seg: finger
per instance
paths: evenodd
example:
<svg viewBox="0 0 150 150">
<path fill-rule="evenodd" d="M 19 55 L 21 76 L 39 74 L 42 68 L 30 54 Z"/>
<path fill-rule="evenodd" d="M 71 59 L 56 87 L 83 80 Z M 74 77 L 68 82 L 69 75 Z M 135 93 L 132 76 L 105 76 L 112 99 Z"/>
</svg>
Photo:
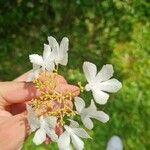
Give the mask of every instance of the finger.
<svg viewBox="0 0 150 150">
<path fill-rule="evenodd" d="M 57 126 L 55 130 L 57 135 L 60 136 L 63 132 L 63 127 L 61 126 Z"/>
<path fill-rule="evenodd" d="M 25 73 L 13 80 L 14 81 L 18 82 L 25 81 L 26 81 L 28 77 L 31 72 L 31 70 Z"/>
<path fill-rule="evenodd" d="M 1 95 L 0 104 L 3 106 L 7 106 L 14 103 L 20 103 L 25 101 L 30 100 L 33 98 L 35 98 L 39 96 L 40 94 L 40 92 L 36 89 L 32 83 L 20 82 L 1 82 L 0 85 L 0 97 Z"/>
<path fill-rule="evenodd" d="M 31 72 L 31 70 L 27 72 L 13 80 L 14 81 L 18 81 L 16 82 L 20 81 L 18 82 L 22 81 L 26 81 L 28 77 Z M 67 82 L 63 76 L 59 75 L 57 75 L 55 79 L 57 84 L 64 83 L 62 84 L 67 84 Z"/>
<path fill-rule="evenodd" d="M 51 143 L 51 139 L 48 137 L 46 137 L 46 140 L 44 142 L 45 145 L 47 145 Z"/>
<path fill-rule="evenodd" d="M 13 104 L 9 106 L 10 108 L 11 109 L 7 111 L 11 112 L 12 116 L 13 115 L 19 114 L 25 111 L 26 109 L 26 102 L 21 102 L 23 103 L 19 103 Z"/>
<path fill-rule="evenodd" d="M 55 79 L 57 84 L 67 84 L 67 82 L 63 76 L 59 75 L 57 75 Z"/>
<path fill-rule="evenodd" d="M 77 86 L 66 84 L 61 84 L 57 86 L 56 86 L 55 90 L 58 92 L 64 93 L 66 92 L 70 92 L 74 95 L 72 96 L 78 96 L 80 94 L 80 90 Z"/>
<path fill-rule="evenodd" d="M 13 115 L 11 113 L 5 110 L 0 110 L 0 118 L 3 117 L 7 118 L 5 117 L 11 117 Z M 1 123 L 1 118 L 0 121 Z"/>
<path fill-rule="evenodd" d="M 1 146 L 2 149 L 18 149 L 22 144 L 27 134 L 27 122 L 26 118 L 23 114 L 19 114 L 19 115 L 14 116 L 9 119 L 6 121 L 4 122 L 6 123 L 1 124 L 0 136 Z"/>
</svg>

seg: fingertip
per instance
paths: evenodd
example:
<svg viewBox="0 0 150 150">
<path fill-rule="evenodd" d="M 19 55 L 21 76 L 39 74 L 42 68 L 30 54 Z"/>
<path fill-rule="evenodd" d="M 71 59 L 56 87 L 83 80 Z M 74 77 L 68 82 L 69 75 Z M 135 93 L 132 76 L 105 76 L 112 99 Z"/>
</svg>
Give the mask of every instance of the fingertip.
<svg viewBox="0 0 150 150">
<path fill-rule="evenodd" d="M 71 90 L 74 95 L 74 96 L 78 96 L 80 94 L 80 90 L 79 87 L 72 85 L 71 86 Z"/>
<path fill-rule="evenodd" d="M 33 98 L 35 98 L 39 97 L 41 93 L 36 88 L 33 83 L 29 82 L 30 83 L 24 82 L 4 82 L 1 86 L 1 90 L 2 96 L 4 100 L 5 103 L 4 104 L 5 106 L 15 103 L 19 103 L 30 100 Z"/>
<path fill-rule="evenodd" d="M 59 85 L 60 83 L 63 84 L 67 84 L 67 82 L 63 76 L 59 75 L 57 75 L 56 77 L 56 81 Z"/>
</svg>

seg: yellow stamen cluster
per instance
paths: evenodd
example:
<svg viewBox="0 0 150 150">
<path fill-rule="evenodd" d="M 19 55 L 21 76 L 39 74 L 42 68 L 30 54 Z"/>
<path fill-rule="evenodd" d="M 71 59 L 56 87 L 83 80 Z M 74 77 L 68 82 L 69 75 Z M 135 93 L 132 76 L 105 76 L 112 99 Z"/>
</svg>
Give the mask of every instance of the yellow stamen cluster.
<svg viewBox="0 0 150 150">
<path fill-rule="evenodd" d="M 78 82 L 78 86 L 79 86 L 81 92 L 84 92 L 85 88 L 82 86 L 81 82 Z"/>
<path fill-rule="evenodd" d="M 41 73 L 39 77 L 37 79 L 33 80 L 33 82 L 36 88 L 40 90 L 41 91 L 50 90 L 54 90 L 56 86 L 56 85 L 55 79 L 57 75 L 58 74 L 54 73 L 49 74 L 48 72 L 44 72 L 42 73 Z"/>
<path fill-rule="evenodd" d="M 72 110 L 73 106 L 72 101 L 73 95 L 70 91 L 62 93 L 55 90 L 59 84 L 58 82 L 57 84 L 57 75 L 56 73 L 52 73 L 50 74 L 46 72 L 41 74 L 40 74 L 38 79 L 35 79 L 33 82 L 36 88 L 41 91 L 41 95 L 39 98 L 33 99 L 32 98 L 31 105 L 35 112 L 38 117 L 45 116 L 43 117 L 52 116 L 56 116 L 58 119 L 59 123 L 63 124 L 63 118 L 66 116 L 71 117 L 75 115 L 75 112 Z"/>
</svg>

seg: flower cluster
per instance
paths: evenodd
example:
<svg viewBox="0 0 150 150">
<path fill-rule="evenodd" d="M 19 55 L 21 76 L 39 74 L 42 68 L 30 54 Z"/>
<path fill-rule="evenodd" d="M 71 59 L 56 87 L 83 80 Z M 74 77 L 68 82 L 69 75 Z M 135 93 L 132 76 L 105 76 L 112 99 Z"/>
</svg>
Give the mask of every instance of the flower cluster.
<svg viewBox="0 0 150 150">
<path fill-rule="evenodd" d="M 112 78 L 114 72 L 112 65 L 108 64 L 103 66 L 101 70 L 98 73 L 96 65 L 90 62 L 84 62 L 83 67 L 83 71 L 85 75 L 86 79 L 88 83 L 81 89 L 87 91 L 91 91 L 93 96 L 90 106 L 86 107 L 85 101 L 80 97 L 75 97 L 72 93 L 68 91 L 64 92 L 59 92 L 56 90 L 57 84 L 56 80 L 55 80 L 58 75 L 58 66 L 62 65 L 66 66 L 68 61 L 68 50 L 69 42 L 68 38 L 64 37 L 59 45 L 56 39 L 51 36 L 48 39 L 49 44 L 44 44 L 44 48 L 43 55 L 33 54 L 29 56 L 30 62 L 32 63 L 33 67 L 32 71 L 27 81 L 33 82 L 35 86 L 41 93 L 40 97 L 31 100 L 30 104 L 27 105 L 28 117 L 28 121 L 32 132 L 36 132 L 35 133 L 33 141 L 37 146 L 45 141 L 47 137 L 51 139 L 51 141 L 58 143 L 59 150 L 70 150 L 72 145 L 76 150 L 80 150 L 84 149 L 84 143 L 81 138 L 91 138 L 85 130 L 79 126 L 79 123 L 72 119 L 75 119 L 76 115 L 80 116 L 83 124 L 87 129 L 91 130 L 94 126 L 92 120 L 95 119 L 104 123 L 105 123 L 109 120 L 109 116 L 104 112 L 98 110 L 95 103 L 100 104 L 105 104 L 109 97 L 109 93 L 114 93 L 118 91 L 123 85 L 116 79 Z M 58 134 L 56 129 L 60 127 L 63 128 L 63 133 Z"/>
</svg>

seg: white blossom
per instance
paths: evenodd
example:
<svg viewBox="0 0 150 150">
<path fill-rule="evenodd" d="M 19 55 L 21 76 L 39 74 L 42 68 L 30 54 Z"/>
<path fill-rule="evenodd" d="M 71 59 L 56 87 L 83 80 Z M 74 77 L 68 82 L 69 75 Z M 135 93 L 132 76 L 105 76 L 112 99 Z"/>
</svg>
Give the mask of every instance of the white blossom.
<svg viewBox="0 0 150 150">
<path fill-rule="evenodd" d="M 52 51 L 51 56 L 57 67 L 59 64 L 66 66 L 64 65 L 67 65 L 68 61 L 68 53 L 69 39 L 66 37 L 64 37 L 60 43 L 60 46 L 54 37 L 50 36 L 48 37 L 49 45 Z"/>
<path fill-rule="evenodd" d="M 59 64 L 66 66 L 68 62 L 68 51 L 69 41 L 67 37 L 64 37 L 59 45 L 55 38 L 51 36 L 48 37 L 49 44 L 44 44 L 44 48 L 43 55 L 41 56 L 37 54 L 35 54 L 29 55 L 30 62 L 33 64 L 33 68 L 27 80 L 28 82 L 33 80 L 33 79 L 38 77 L 39 73 L 46 70 L 51 72 L 52 71 L 55 69 L 55 64 L 58 67 Z"/>
<path fill-rule="evenodd" d="M 83 150 L 84 146 L 84 142 L 80 139 L 83 138 L 90 138 L 90 137 L 87 133 L 83 128 L 79 128 L 79 124 L 77 122 L 70 119 L 70 123 L 71 122 L 69 126 L 68 125 L 64 125 L 65 130 L 60 136 L 58 140 L 58 144 L 59 150 L 70 150 L 71 145 L 71 141 L 73 145 L 76 150 Z"/>
<path fill-rule="evenodd" d="M 51 72 L 52 71 L 55 69 L 54 60 L 53 62 L 51 47 L 49 45 L 45 44 L 44 43 L 44 47 L 43 56 L 41 56 L 37 54 L 35 54 L 29 55 L 30 62 L 33 64 L 33 68 L 32 72 L 29 76 L 28 81 L 32 81 L 33 79 L 38 77 L 38 75 L 41 71 L 45 71 L 46 70 Z"/>
<path fill-rule="evenodd" d="M 105 123 L 109 120 L 109 116 L 105 113 L 102 111 L 97 111 L 97 109 L 95 105 L 93 100 L 91 100 L 91 103 L 89 107 L 85 108 L 85 103 L 83 99 L 79 97 L 75 97 L 75 105 L 77 112 L 81 117 L 81 119 L 83 123 L 86 128 L 91 129 L 93 128 L 93 123 L 91 119 L 94 118 L 92 119 L 96 119 L 104 123 Z"/>
<path fill-rule="evenodd" d="M 58 138 L 57 134 L 55 133 L 55 129 L 57 121 L 57 118 L 52 116 L 46 118 L 40 117 L 40 119 L 37 118 L 31 106 L 27 105 L 28 118 L 28 122 L 30 126 L 31 130 L 31 132 L 32 132 L 36 131 L 34 136 L 33 141 L 36 145 L 42 144 L 46 139 L 46 135 L 50 138 L 51 138 L 52 141 L 57 142 Z"/>
<path fill-rule="evenodd" d="M 111 137 L 107 144 L 107 146 L 106 150 L 123 150 L 123 144 L 121 138 L 118 136 L 115 135 Z"/>
<path fill-rule="evenodd" d="M 116 79 L 110 77 L 112 77 L 114 72 L 113 70 L 113 66 L 109 64 L 104 65 L 101 70 L 97 73 L 97 68 L 95 64 L 88 62 L 84 62 L 83 66 L 83 70 L 86 78 L 88 82 L 88 83 L 85 87 L 86 90 L 89 91 L 91 90 L 95 101 L 100 104 L 105 104 L 107 101 L 109 97 L 109 94 L 105 92 L 113 93 L 117 92 L 122 86 L 121 82 L 120 82 Z"/>
</svg>

